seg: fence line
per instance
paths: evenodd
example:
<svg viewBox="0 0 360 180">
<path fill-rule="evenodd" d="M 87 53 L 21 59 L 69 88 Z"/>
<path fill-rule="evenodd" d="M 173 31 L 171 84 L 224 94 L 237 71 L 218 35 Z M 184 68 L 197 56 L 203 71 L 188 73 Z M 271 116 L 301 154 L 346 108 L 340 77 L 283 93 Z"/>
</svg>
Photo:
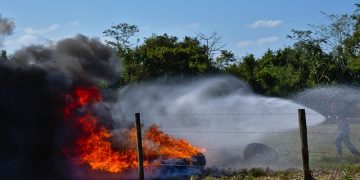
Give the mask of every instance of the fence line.
<svg viewBox="0 0 360 180">
<path fill-rule="evenodd" d="M 220 117 L 229 116 L 270 116 L 291 115 L 295 116 L 298 115 L 299 121 L 300 130 L 301 146 L 301 151 L 297 150 L 289 151 L 291 150 L 284 150 L 274 151 L 277 153 L 301 153 L 302 157 L 304 176 L 305 179 L 308 179 L 312 177 L 309 168 L 309 154 L 327 154 L 325 155 L 334 154 L 338 153 L 335 151 L 323 151 L 309 150 L 307 136 L 310 135 L 320 135 L 337 134 L 339 131 L 329 131 L 325 132 L 319 131 L 307 131 L 306 119 L 304 109 L 298 109 L 298 113 L 227 113 L 202 113 L 180 114 L 145 114 L 145 116 L 179 117 L 200 116 L 222 116 Z M 211 134 L 253 134 L 257 133 L 262 134 L 295 134 L 295 131 L 288 132 L 280 131 L 247 131 L 225 130 L 218 131 L 208 130 L 163 130 L 163 132 L 168 133 L 188 133 Z M 157 166 L 170 166 L 191 167 L 195 167 L 202 168 L 206 166 L 204 166 L 181 164 L 177 164 L 166 163 L 154 165 Z M 230 150 L 225 148 L 204 148 L 203 154 L 207 151 L 217 151 Z M 323 115 L 319 113 L 306 113 L 306 115 L 319 115 Z M 141 132 L 140 128 L 138 128 L 138 132 Z M 200 148 L 198 153 L 202 152 Z M 238 151 L 244 148 L 239 148 Z M 335 146 L 335 144 L 330 143 Z M 236 150 L 235 148 L 231 150 Z M 139 157 L 140 160 L 140 154 Z"/>
<path fill-rule="evenodd" d="M 178 167 L 187 167 L 202 168 L 207 167 L 205 166 L 194 165 L 178 164 L 160 164 L 158 165 L 151 165 L 151 167 L 165 166 Z M 333 152 L 311 152 L 311 151 L 308 153 L 315 154 L 336 154 Z M 300 152 L 298 151 L 287 151 L 290 152 Z M 285 152 L 281 152 L 279 153 L 283 153 Z"/>
<path fill-rule="evenodd" d="M 205 148 L 206 151 L 221 151 L 226 150 L 235 151 L 239 151 L 242 149 L 229 149 L 213 148 Z M 309 153 L 318 154 L 334 154 L 337 152 L 333 151 L 313 151 L 309 150 Z M 278 153 L 300 153 L 300 151 L 299 150 L 287 151 L 278 151 L 274 150 Z"/>
<path fill-rule="evenodd" d="M 294 134 L 294 132 L 290 132 L 274 131 L 216 131 L 198 130 L 163 130 L 163 132 L 168 133 L 186 133 L 197 134 L 195 133 L 202 134 Z M 339 132 L 308 132 L 308 134 L 336 134 Z M 355 134 L 357 133 L 353 133 L 351 134 Z"/>
<path fill-rule="evenodd" d="M 212 131 L 194 130 L 175 130 L 165 130 L 162 132 L 171 133 L 191 133 L 208 134 L 236 134 L 234 133 L 243 134 L 254 134 L 258 133 L 273 134 L 279 134 L 281 133 L 288 134 L 293 132 L 284 132 L 266 131 Z"/>
<path fill-rule="evenodd" d="M 291 112 L 287 113 L 198 113 L 180 114 L 147 114 L 145 113 L 142 115 L 147 116 L 255 116 L 276 115 L 297 115 L 297 113 L 294 113 Z M 308 114 L 312 114 L 321 115 L 323 114 L 317 113 L 305 113 Z"/>
<path fill-rule="evenodd" d="M 244 149 L 242 148 L 203 148 L 206 152 L 209 151 L 239 151 Z M 309 153 L 326 154 L 337 153 L 335 152 L 327 151 L 329 152 L 321 151 L 313 151 L 309 150 Z M 301 151 L 297 150 L 288 151 L 284 150 L 286 151 L 282 150 L 280 151 L 274 150 L 278 153 L 298 153 Z M 137 146 L 120 146 L 122 147 L 117 147 L 120 148 L 134 148 Z M 330 145 L 330 143 L 324 143 L 324 145 Z M 183 148 L 176 147 L 176 149 L 181 149 Z M 289 144 L 291 143 L 286 143 Z M 335 143 L 331 144 L 332 145 Z"/>
<path fill-rule="evenodd" d="M 203 168 L 206 166 L 192 165 L 188 165 L 174 164 L 158 164 L 161 166 L 170 166 L 185 167 L 192 167 Z M 155 167 L 157 166 L 155 165 L 154 165 Z"/>
</svg>

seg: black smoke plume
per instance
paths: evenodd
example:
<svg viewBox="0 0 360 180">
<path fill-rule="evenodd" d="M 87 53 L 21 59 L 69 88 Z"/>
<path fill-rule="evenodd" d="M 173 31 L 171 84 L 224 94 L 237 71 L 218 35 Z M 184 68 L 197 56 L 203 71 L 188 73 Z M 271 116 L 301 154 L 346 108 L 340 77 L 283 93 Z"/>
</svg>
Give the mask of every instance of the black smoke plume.
<svg viewBox="0 0 360 180">
<path fill-rule="evenodd" d="M 51 46 L 38 46 L 34 45 L 17 51 L 13 55 L 7 62 L 0 62 L 0 117 L 1 121 L 0 130 L 0 141 L 2 144 L 0 150 L 0 179 L 72 179 L 73 170 L 64 157 L 61 149 L 62 143 L 65 143 L 66 131 L 63 119 L 63 111 L 65 104 L 64 94 L 76 86 L 90 86 L 103 83 L 110 84 L 116 80 L 117 74 L 118 60 L 113 56 L 112 51 L 96 39 L 91 39 L 82 35 L 78 35 L 74 38 L 63 39 Z M 8 22 L 8 20 L 0 19 L 0 27 L 1 33 L 4 33 L 3 21 Z"/>
<path fill-rule="evenodd" d="M 3 18 L 0 13 L 0 35 L 11 35 L 15 27 L 15 23 L 11 20 L 7 18 Z"/>
<path fill-rule="evenodd" d="M 4 36 L 8 36 L 12 34 L 15 27 L 15 23 L 11 20 L 7 18 L 3 18 L 0 13 L 0 47 L 2 47 L 2 37 Z"/>
</svg>

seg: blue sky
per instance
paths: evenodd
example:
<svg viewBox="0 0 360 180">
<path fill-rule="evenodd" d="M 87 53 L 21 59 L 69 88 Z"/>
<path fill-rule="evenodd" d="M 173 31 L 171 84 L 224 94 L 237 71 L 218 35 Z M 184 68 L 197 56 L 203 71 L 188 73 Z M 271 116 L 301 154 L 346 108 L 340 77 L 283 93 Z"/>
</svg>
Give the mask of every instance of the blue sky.
<svg viewBox="0 0 360 180">
<path fill-rule="evenodd" d="M 167 33 L 181 38 L 186 35 L 193 36 L 199 32 L 207 34 L 216 31 L 222 37 L 221 41 L 226 44 L 225 49 L 231 50 L 239 57 L 253 52 L 258 57 L 269 48 L 274 50 L 293 44 L 286 36 L 294 29 L 309 29 L 308 24 L 321 24 L 329 21 L 322 15 L 321 11 L 331 14 L 353 13 L 356 1 L 350 0 L 271 0 L 169 0 L 129 0 L 125 1 L 117 0 L 98 1 L 72 0 L 53 1 L 45 0 L 22 1 L 16 0 L 0 0 L 0 13 L 3 17 L 10 18 L 15 22 L 16 26 L 14 33 L 4 39 L 4 48 L 10 52 L 30 44 L 43 44 L 52 43 L 62 38 L 74 36 L 79 33 L 92 37 L 103 39 L 102 32 L 114 24 L 124 22 L 137 25 L 141 30 L 136 37 L 141 39 L 154 33 L 159 34 Z"/>
</svg>

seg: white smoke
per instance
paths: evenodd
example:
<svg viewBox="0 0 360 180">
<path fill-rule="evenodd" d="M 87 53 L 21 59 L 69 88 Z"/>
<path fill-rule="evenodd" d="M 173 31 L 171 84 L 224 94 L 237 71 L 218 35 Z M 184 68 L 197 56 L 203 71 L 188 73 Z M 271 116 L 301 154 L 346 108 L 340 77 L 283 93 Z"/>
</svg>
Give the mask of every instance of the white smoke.
<svg viewBox="0 0 360 180">
<path fill-rule="evenodd" d="M 133 120 L 135 111 L 141 113 L 142 123 L 146 126 L 155 123 L 161 126 L 161 129 L 174 136 L 187 139 L 194 145 L 208 149 L 224 149 L 223 153 L 214 153 L 208 150 L 205 154 L 207 161 L 207 165 L 228 164 L 230 156 L 226 157 L 226 149 L 236 148 L 240 149 L 245 147 L 249 143 L 256 142 L 267 133 L 251 133 L 254 132 L 280 132 L 298 128 L 298 109 L 306 109 L 307 117 L 307 123 L 309 126 L 318 124 L 326 120 L 323 116 L 312 110 L 289 100 L 277 98 L 264 97 L 253 93 L 247 84 L 236 78 L 231 76 L 220 76 L 207 78 L 197 79 L 179 84 L 165 85 L 154 83 L 127 86 L 119 90 L 119 100 L 112 112 L 114 119 L 120 124 L 126 120 Z M 237 155 L 241 156 L 241 149 Z"/>
</svg>

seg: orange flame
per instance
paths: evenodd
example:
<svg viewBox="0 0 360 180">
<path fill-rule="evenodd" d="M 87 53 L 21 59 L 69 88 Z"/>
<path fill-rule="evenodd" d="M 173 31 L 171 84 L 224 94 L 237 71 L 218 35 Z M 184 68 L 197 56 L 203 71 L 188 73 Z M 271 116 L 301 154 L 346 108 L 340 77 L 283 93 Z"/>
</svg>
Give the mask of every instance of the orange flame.
<svg viewBox="0 0 360 180">
<path fill-rule="evenodd" d="M 184 139 L 176 139 L 168 135 L 163 133 L 157 125 L 153 125 L 149 127 L 149 128 L 145 133 L 145 141 L 146 143 L 155 145 L 155 147 L 157 151 L 162 156 L 174 158 L 186 158 L 188 159 L 195 155 L 196 155 L 200 152 L 199 148 L 194 147 Z M 146 149 L 149 149 L 149 147 L 145 146 Z M 152 149 L 154 149 L 154 146 L 152 146 Z"/>
<path fill-rule="evenodd" d="M 129 143 L 131 146 L 118 150 L 113 148 L 109 138 L 114 136 L 103 126 L 99 124 L 96 116 L 91 113 L 91 105 L 102 100 L 99 90 L 95 88 L 76 88 L 73 94 L 66 96 L 68 104 L 64 110 L 65 118 L 72 119 L 72 123 L 80 135 L 74 140 L 72 147 L 65 148 L 64 153 L 70 156 L 76 165 L 89 165 L 92 169 L 105 171 L 113 173 L 117 173 L 130 168 L 135 168 L 138 166 L 136 149 L 134 148 L 136 144 L 136 132 L 135 128 L 123 131 L 122 135 L 127 137 L 124 139 L 129 139 Z M 201 152 L 200 148 L 193 147 L 192 145 L 185 140 L 171 137 L 160 130 L 159 126 L 152 125 L 144 133 L 143 142 L 144 156 L 144 166 L 146 167 L 158 165 L 154 160 L 170 158 L 184 158 L 189 159 L 193 156 L 198 154 Z M 83 111 L 79 116 L 79 110 Z"/>
</svg>

